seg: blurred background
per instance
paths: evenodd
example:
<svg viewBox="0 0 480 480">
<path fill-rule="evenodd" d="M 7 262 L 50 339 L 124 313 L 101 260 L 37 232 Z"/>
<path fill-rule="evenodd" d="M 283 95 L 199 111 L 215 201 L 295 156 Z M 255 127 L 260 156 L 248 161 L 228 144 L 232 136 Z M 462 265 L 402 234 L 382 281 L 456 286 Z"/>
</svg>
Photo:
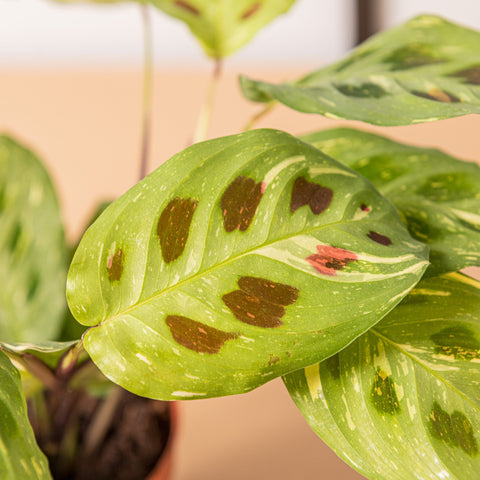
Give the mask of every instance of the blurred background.
<svg viewBox="0 0 480 480">
<path fill-rule="evenodd" d="M 30 145 L 43 158 L 55 180 L 61 199 L 69 239 L 73 241 L 79 236 L 85 220 L 100 200 L 116 198 L 136 182 L 141 144 L 142 61 L 143 49 L 142 19 L 138 5 L 127 3 L 115 5 L 61 4 L 44 0 L 0 0 L 0 128 Z M 337 458 L 310 430 L 288 396 L 281 381 L 275 381 L 249 394 L 237 397 L 182 403 L 174 480 L 313 479 L 357 480 L 362 478 Z M 342 56 L 358 42 L 380 29 L 397 24 L 419 13 L 436 13 L 474 28 L 480 29 L 480 4 L 473 0 L 338 0 L 332 1 L 298 0 L 290 12 L 269 24 L 244 48 L 226 60 L 209 133 L 210 137 L 237 133 L 259 109 L 242 98 L 238 90 L 236 76 L 240 73 L 271 81 L 292 79 Z M 155 70 L 149 168 L 153 169 L 190 142 L 207 87 L 211 65 L 185 25 L 151 8 Z M 437 145 L 461 158 L 479 159 L 479 118 L 466 117 L 413 127 L 375 128 L 396 139 L 427 146 Z M 258 124 L 262 127 L 274 127 L 297 133 L 338 125 L 337 121 L 296 113 L 280 107 Z"/>
</svg>

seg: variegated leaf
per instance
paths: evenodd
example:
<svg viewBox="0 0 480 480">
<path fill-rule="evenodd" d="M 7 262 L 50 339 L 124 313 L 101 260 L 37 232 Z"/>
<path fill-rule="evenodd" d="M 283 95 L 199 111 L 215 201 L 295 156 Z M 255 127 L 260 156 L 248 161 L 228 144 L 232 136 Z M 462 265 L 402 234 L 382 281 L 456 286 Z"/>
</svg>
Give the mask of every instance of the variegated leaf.
<svg viewBox="0 0 480 480">
<path fill-rule="evenodd" d="M 2 227 L 0 234 L 0 276 L 2 287 L 0 294 L 0 340 L 8 342 L 21 342 L 51 340 L 58 334 L 65 308 L 66 248 L 62 223 L 56 194 L 48 174 L 35 155 L 8 137 L 0 135 L 0 220 Z"/>
<path fill-rule="evenodd" d="M 237 50 L 250 41 L 259 30 L 275 18 L 289 10 L 296 0 L 149 0 L 147 1 L 166 13 L 185 22 L 198 40 L 207 54 L 215 58 L 223 58 Z"/>
<path fill-rule="evenodd" d="M 357 48 L 344 60 L 314 72 L 295 82 L 277 85 L 241 77 L 241 85 L 245 96 L 253 101 L 261 102 L 276 100 L 298 111 L 321 114 L 329 117 L 359 120 L 377 125 L 403 125 L 459 116 L 471 113 L 480 113 L 480 33 L 451 23 L 435 16 L 420 16 L 401 26 L 374 36 Z"/>
<path fill-rule="evenodd" d="M 415 147 L 398 143 L 384 137 L 353 129 L 341 128 L 313 133 L 304 137 L 304 140 L 368 178 L 398 209 L 412 236 L 429 245 L 431 265 L 428 270 L 429 276 L 456 271 L 468 266 L 480 265 L 480 167 L 472 162 L 461 161 L 438 150 Z"/>
<path fill-rule="evenodd" d="M 460 274 L 450 274 L 445 276 L 422 280 L 406 299 L 383 320 L 340 353 L 321 363 L 286 376 L 285 382 L 295 402 L 317 434 L 348 463 L 369 479 L 382 480 L 461 480 L 477 478 L 480 466 L 480 282 Z"/>
<path fill-rule="evenodd" d="M 261 130 L 199 143 L 178 154 L 112 204 L 86 233 L 71 264 L 67 290 L 71 311 L 80 322 L 92 326 L 84 335 L 84 346 L 103 373 L 117 384 L 142 395 L 165 399 L 218 396 L 248 391 L 275 377 L 321 360 L 345 346 L 391 310 L 420 278 L 426 266 L 427 248 L 410 237 L 392 206 L 379 195 L 369 182 L 312 147 L 280 131 Z"/>
<path fill-rule="evenodd" d="M 1 421 L 0 438 L 0 479 L 5 480 L 15 480 L 24 479 L 47 480 L 51 479 L 48 466 L 48 462 L 36 443 L 34 435 L 27 416 L 27 409 L 21 386 L 19 374 L 5 354 L 0 351 L 0 417 Z"/>
</svg>

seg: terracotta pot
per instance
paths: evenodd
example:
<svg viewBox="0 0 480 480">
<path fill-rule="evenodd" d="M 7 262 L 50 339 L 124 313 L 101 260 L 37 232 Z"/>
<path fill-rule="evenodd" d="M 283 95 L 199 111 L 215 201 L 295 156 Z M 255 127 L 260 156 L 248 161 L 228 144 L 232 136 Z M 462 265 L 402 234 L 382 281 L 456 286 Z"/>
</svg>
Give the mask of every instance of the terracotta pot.
<svg viewBox="0 0 480 480">
<path fill-rule="evenodd" d="M 178 402 L 170 402 L 170 427 L 169 436 L 165 447 L 159 460 L 154 468 L 145 480 L 169 480 L 172 469 L 174 454 L 174 448 L 178 427 Z"/>
</svg>

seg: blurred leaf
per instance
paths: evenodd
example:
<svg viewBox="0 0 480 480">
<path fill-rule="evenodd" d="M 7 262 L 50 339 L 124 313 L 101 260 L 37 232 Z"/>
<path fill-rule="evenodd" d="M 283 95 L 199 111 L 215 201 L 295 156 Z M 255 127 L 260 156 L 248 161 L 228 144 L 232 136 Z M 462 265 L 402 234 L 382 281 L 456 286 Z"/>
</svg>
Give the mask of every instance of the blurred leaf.
<svg viewBox="0 0 480 480">
<path fill-rule="evenodd" d="M 313 133 L 303 137 L 304 140 L 366 177 L 398 208 L 404 221 L 413 237 L 429 245 L 431 265 L 428 270 L 428 275 L 435 275 L 447 272 L 457 271 L 465 267 L 480 265 L 480 167 L 472 162 L 461 161 L 438 150 L 415 147 L 398 143 L 384 137 L 352 129 L 340 128 Z"/>
<path fill-rule="evenodd" d="M 279 15 L 287 12 L 296 0 L 147 0 L 152 4 L 166 13 L 185 22 L 198 40 L 207 54 L 215 58 L 223 58 L 233 53 L 251 40 L 259 30 Z"/>
<path fill-rule="evenodd" d="M 329 117 L 359 120 L 377 125 L 403 125 L 459 116 L 472 113 L 480 113 L 480 33 L 454 24 L 435 16 L 420 16 L 399 27 L 381 33 L 366 41 L 342 61 L 314 72 L 294 83 L 276 85 L 241 77 L 241 85 L 244 95 L 252 101 L 263 102 L 273 99 L 301 112 L 322 114 Z"/>
<path fill-rule="evenodd" d="M 84 346 L 103 373 L 113 381 L 138 394 L 165 399 L 215 396 L 246 392 L 278 376 L 324 358 L 341 349 L 392 309 L 420 278 L 427 264 L 427 248 L 410 237 L 392 206 L 379 195 L 369 182 L 309 145 L 285 133 L 272 130 L 261 130 L 199 143 L 178 154 L 110 206 L 83 237 L 70 268 L 67 291 L 70 307 L 77 320 L 92 327 L 84 335 Z"/>
<path fill-rule="evenodd" d="M 19 374 L 4 353 L 0 351 L 0 417 L 1 421 L 0 438 L 2 448 L 0 448 L 0 479 L 5 480 L 14 480 L 25 479 L 46 480 L 51 479 L 47 461 L 43 454 L 37 446 L 33 432 L 28 419 L 25 399 L 21 387 Z"/>
<path fill-rule="evenodd" d="M 478 477 L 480 464 L 480 282 L 460 274 L 450 274 L 446 276 L 422 280 L 406 299 L 383 320 L 341 352 L 322 363 L 294 373 L 285 377 L 285 382 L 295 402 L 314 430 L 339 456 L 369 479 L 384 480 L 431 480 L 442 479 L 461 480 Z"/>
<path fill-rule="evenodd" d="M 65 306 L 66 250 L 64 235 L 59 207 L 55 191 L 47 172 L 34 154 L 6 136 L 0 136 L 0 220 L 2 227 L 0 234 L 0 279 L 3 286 L 0 295 L 0 341 L 17 342 L 39 341 L 53 339 L 58 335 Z"/>
</svg>

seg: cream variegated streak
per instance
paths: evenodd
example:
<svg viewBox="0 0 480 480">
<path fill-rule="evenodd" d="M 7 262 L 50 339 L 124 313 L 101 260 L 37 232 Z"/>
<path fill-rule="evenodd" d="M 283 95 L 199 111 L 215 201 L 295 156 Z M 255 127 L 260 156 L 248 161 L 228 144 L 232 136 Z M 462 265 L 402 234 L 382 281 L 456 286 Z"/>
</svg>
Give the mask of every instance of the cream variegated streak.
<svg viewBox="0 0 480 480">
<path fill-rule="evenodd" d="M 399 306 L 377 325 L 335 356 L 321 363 L 283 377 L 293 399 L 317 434 L 360 473 L 370 479 L 381 480 L 431 480 L 442 478 L 457 480 L 476 477 L 480 464 L 480 303 L 480 282 L 460 274 L 452 274 L 423 280 Z"/>
<path fill-rule="evenodd" d="M 394 209 L 377 193 L 370 183 L 308 144 L 275 130 L 260 130 L 197 144 L 177 155 L 111 205 L 84 236 L 73 261 L 68 280 L 68 298 L 75 317 L 90 328 L 84 336 L 84 346 L 106 376 L 139 394 L 160 398 L 204 397 L 241 393 L 261 385 L 271 379 L 330 356 L 357 337 L 393 308 L 417 282 L 427 265 L 427 249 L 408 235 Z M 358 210 L 366 214 L 358 218 Z"/>
</svg>

